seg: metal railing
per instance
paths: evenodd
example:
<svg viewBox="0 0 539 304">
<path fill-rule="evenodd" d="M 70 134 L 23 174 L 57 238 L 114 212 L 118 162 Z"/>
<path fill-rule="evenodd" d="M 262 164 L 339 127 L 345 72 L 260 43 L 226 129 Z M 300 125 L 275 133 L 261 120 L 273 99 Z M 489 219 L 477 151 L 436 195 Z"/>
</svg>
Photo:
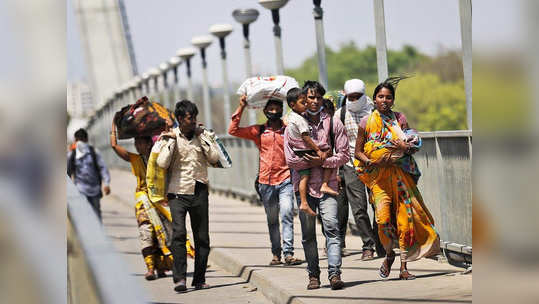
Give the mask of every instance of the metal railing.
<svg viewBox="0 0 539 304">
<path fill-rule="evenodd" d="M 443 241 L 441 246 L 448 250 L 471 255 L 472 245 L 472 181 L 471 177 L 472 167 L 472 131 L 452 131 L 420 132 L 424 146 L 414 155 L 422 174 L 418 186 L 426 204 L 435 219 L 435 225 Z M 211 188 L 226 195 L 233 195 L 253 202 L 257 202 L 257 195 L 254 188 L 254 180 L 257 174 L 258 166 L 258 149 L 253 142 L 226 135 L 220 137 L 227 149 L 233 163 L 232 169 L 209 169 L 209 177 Z M 128 168 L 128 163 L 119 160 L 108 144 L 99 147 L 108 164 L 117 167 Z M 351 224 L 354 224 L 353 217 L 350 217 Z"/>
<path fill-rule="evenodd" d="M 137 285 L 128 272 L 124 264 L 106 237 L 102 226 L 90 205 L 77 189 L 70 179 L 66 177 L 68 224 L 67 230 L 68 252 L 68 297 L 71 303 L 145 303 L 142 294 L 142 287 Z"/>
</svg>

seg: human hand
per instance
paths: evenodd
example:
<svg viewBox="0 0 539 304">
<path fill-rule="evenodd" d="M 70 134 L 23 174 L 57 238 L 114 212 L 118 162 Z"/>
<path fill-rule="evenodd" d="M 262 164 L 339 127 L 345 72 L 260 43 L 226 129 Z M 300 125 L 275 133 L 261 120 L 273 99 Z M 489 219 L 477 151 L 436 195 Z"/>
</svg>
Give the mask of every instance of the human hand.
<svg viewBox="0 0 539 304">
<path fill-rule="evenodd" d="M 105 195 L 109 195 L 111 191 L 109 186 L 104 186 L 103 189 L 103 191 Z"/>
<path fill-rule="evenodd" d="M 245 94 L 240 97 L 239 104 L 240 108 L 244 109 L 247 105 L 247 95 Z"/>
<path fill-rule="evenodd" d="M 166 130 L 162 132 L 159 136 L 159 140 L 165 138 L 175 138 L 175 133 L 171 130 Z"/>
<path fill-rule="evenodd" d="M 198 136 L 203 133 L 205 129 L 204 128 L 203 124 L 199 124 L 199 126 L 195 128 L 195 136 Z"/>
<path fill-rule="evenodd" d="M 402 151 L 406 151 L 410 148 L 411 144 L 400 139 L 395 139 L 397 140 L 390 140 L 390 142 L 394 145 L 395 149 L 401 150 Z"/>
<path fill-rule="evenodd" d="M 386 154 L 384 155 L 378 159 L 370 163 L 370 166 L 373 166 L 386 167 L 394 163 L 393 162 L 393 161 L 390 154 Z"/>
<path fill-rule="evenodd" d="M 323 160 L 325 160 L 326 159 L 328 155 L 327 156 L 327 152 L 326 152 L 319 150 L 316 152 L 318 156 L 319 157 Z"/>
<path fill-rule="evenodd" d="M 318 156 L 314 156 L 307 154 L 303 156 L 303 159 L 307 161 L 311 167 L 318 167 L 322 165 L 323 163 L 323 159 Z"/>
</svg>

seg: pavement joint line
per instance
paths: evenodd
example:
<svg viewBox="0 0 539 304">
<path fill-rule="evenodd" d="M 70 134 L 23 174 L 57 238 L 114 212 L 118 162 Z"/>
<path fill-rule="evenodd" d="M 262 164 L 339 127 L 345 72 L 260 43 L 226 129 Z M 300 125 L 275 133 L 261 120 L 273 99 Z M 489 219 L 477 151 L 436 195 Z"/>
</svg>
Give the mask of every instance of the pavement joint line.
<svg viewBox="0 0 539 304">
<path fill-rule="evenodd" d="M 269 300 L 273 303 L 282 304 L 307 304 L 303 301 L 284 289 L 273 283 L 271 279 L 257 272 L 260 268 L 245 265 L 231 255 L 226 253 L 225 250 L 217 248 L 211 248 L 209 259 L 220 267 L 234 275 L 243 278 L 246 282 L 251 284 L 258 288 L 259 291 Z"/>
</svg>

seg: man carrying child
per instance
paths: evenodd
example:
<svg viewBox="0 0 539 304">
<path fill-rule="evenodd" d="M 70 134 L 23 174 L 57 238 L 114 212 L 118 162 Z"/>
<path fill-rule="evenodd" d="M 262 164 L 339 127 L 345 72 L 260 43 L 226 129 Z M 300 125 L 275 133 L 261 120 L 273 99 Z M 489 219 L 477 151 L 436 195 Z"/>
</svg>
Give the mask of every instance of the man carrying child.
<svg viewBox="0 0 539 304">
<path fill-rule="evenodd" d="M 295 191 L 299 191 L 300 177 L 299 170 L 311 169 L 308 179 L 308 192 L 306 196 L 307 203 L 313 213 L 317 211 L 321 214 L 328 251 L 328 277 L 332 289 L 340 289 L 345 286 L 341 278 L 341 263 L 340 236 L 337 217 L 337 203 L 333 195 L 321 192 L 321 187 L 323 182 L 324 168 L 335 169 L 346 163 L 349 159 L 348 138 L 345 132 L 343 124 L 338 120 L 333 120 L 330 115 L 323 111 L 322 100 L 325 90 L 320 83 L 313 81 L 307 81 L 302 87 L 307 99 L 307 120 L 312 141 L 316 143 L 320 150 L 325 146 L 335 150 L 334 154 L 324 159 L 317 155 L 306 154 L 300 157 L 294 151 L 294 147 L 304 145 L 303 138 L 297 139 L 292 137 L 288 128 L 284 132 L 284 150 L 287 163 L 292 170 L 291 176 Z M 316 217 L 301 211 L 299 215 L 302 228 L 302 242 L 308 266 L 309 282 L 306 289 L 315 289 L 320 288 L 320 272 L 318 250 L 315 227 Z M 333 190 L 337 191 L 337 185 L 336 170 L 330 170 L 330 175 L 326 184 Z M 295 196 L 301 206 L 299 194 Z"/>
</svg>

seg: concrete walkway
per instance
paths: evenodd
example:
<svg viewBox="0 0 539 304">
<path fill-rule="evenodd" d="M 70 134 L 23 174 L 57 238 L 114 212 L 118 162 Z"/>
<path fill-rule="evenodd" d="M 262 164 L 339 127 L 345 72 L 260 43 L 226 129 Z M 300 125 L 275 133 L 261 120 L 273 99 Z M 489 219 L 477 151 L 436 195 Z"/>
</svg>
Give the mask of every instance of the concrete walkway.
<svg viewBox="0 0 539 304">
<path fill-rule="evenodd" d="M 358 236 L 347 235 L 347 246 L 351 255 L 343 258 L 342 278 L 346 285 L 343 290 L 334 291 L 330 289 L 327 277 L 327 260 L 322 249 L 324 240 L 318 227 L 322 289 L 310 291 L 306 290 L 307 280 L 306 263 L 296 266 L 269 266 L 271 253 L 264 208 L 223 196 L 210 195 L 210 232 L 211 248 L 210 259 L 212 266 L 208 275 L 208 281 L 214 288 L 208 290 L 192 292 L 180 295 L 173 292 L 171 277 L 147 283 L 143 278 L 144 267 L 137 238 L 136 222 L 133 214 L 132 201 L 135 179 L 130 172 L 113 170 L 111 187 L 114 194 L 102 200 L 105 226 L 116 247 L 125 257 L 133 268 L 133 275 L 141 276 L 141 284 L 147 288 L 153 302 L 179 303 L 264 303 L 268 300 L 275 303 L 361 303 L 470 303 L 472 299 L 472 275 L 461 275 L 461 269 L 434 260 L 426 259 L 411 263 L 407 268 L 419 278 L 413 281 L 398 281 L 399 260 L 394 263 L 389 281 L 380 279 L 378 271 L 382 258 L 367 262 L 360 261 L 362 241 Z M 301 230 L 298 217 L 295 218 L 295 256 L 304 260 L 303 249 L 301 245 Z M 192 260 L 188 260 L 188 267 L 192 272 Z"/>
</svg>

